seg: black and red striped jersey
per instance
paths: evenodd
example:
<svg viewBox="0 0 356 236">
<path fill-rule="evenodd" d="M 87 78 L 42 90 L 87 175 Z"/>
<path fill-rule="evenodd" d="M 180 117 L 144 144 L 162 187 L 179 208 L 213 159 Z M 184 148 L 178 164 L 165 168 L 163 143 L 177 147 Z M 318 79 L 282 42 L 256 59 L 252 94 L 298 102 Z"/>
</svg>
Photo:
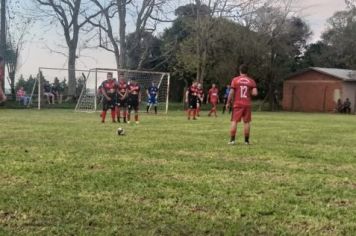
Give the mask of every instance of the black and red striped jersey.
<svg viewBox="0 0 356 236">
<path fill-rule="evenodd" d="M 115 80 L 105 80 L 101 85 L 101 89 L 105 91 L 108 95 L 108 93 L 111 94 L 115 93 L 117 89 L 117 84 Z"/>
<path fill-rule="evenodd" d="M 126 91 L 128 90 L 128 86 L 126 82 L 122 82 L 120 81 L 118 85 L 117 92 L 118 90 L 118 94 L 122 96 L 125 95 Z"/>
<path fill-rule="evenodd" d="M 140 91 L 140 86 L 137 84 L 130 84 L 129 86 L 128 84 L 128 89 L 129 95 L 138 95 Z"/>
</svg>

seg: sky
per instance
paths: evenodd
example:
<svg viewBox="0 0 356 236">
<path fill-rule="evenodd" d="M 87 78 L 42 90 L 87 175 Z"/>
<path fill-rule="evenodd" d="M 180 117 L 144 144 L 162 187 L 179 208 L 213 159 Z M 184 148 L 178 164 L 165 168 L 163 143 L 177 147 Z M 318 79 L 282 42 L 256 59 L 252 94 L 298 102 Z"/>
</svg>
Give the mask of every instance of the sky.
<svg viewBox="0 0 356 236">
<path fill-rule="evenodd" d="M 40 66 L 44 67 L 65 68 L 67 67 L 66 60 L 66 56 L 52 52 L 50 50 L 66 51 L 59 48 L 54 42 L 58 40 L 60 29 L 53 29 L 43 30 L 42 26 L 35 26 L 30 30 L 34 33 L 30 40 L 26 42 L 21 53 L 19 66 L 17 74 L 23 74 L 26 79 L 31 74 L 36 75 Z M 296 6 L 299 9 L 297 14 L 307 21 L 310 26 L 313 33 L 311 38 L 311 42 L 315 42 L 319 39 L 321 34 L 326 28 L 326 20 L 330 17 L 337 11 L 344 10 L 346 7 L 344 0 L 300 0 Z M 88 69 L 98 67 L 115 68 L 115 63 L 113 54 L 98 49 L 96 50 L 86 50 L 80 53 L 80 57 L 77 63 L 77 69 Z"/>
</svg>

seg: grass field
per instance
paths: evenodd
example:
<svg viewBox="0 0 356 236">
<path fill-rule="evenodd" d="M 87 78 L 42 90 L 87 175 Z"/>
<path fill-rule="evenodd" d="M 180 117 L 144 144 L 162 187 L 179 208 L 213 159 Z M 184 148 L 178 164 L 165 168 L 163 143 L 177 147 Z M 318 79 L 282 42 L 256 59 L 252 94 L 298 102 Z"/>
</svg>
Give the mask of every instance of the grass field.
<svg viewBox="0 0 356 236">
<path fill-rule="evenodd" d="M 213 118 L 203 117 L 197 121 L 187 121 L 182 112 L 172 112 L 167 116 L 143 115 L 141 125 L 123 125 L 128 135 L 120 137 L 115 132 L 119 125 L 110 123 L 100 124 L 98 114 L 74 113 L 68 110 L 1 110 L 0 111 L 0 235 L 242 235 L 292 235 L 297 234 L 322 235 L 356 235 L 356 116 L 288 113 L 255 113 L 251 138 L 252 146 L 242 145 L 241 125 L 239 131 L 239 145 L 228 147 L 229 123 L 228 115 Z"/>
</svg>

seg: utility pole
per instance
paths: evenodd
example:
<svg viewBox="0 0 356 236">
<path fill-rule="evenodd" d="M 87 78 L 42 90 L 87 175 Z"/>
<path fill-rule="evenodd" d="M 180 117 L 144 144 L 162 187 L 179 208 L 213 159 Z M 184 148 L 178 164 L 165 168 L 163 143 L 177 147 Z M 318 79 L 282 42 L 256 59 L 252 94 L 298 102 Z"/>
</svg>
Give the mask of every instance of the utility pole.
<svg viewBox="0 0 356 236">
<path fill-rule="evenodd" d="M 3 69 L 3 78 L 0 78 L 0 84 L 2 87 L 2 91 L 4 91 L 5 77 L 5 64 L 6 60 L 5 56 L 6 46 L 6 0 L 1 0 L 1 17 L 0 36 L 0 55 L 3 59 L 3 63 L 0 64 L 0 66 L 3 66 L 3 68 L 0 68 L 0 70 Z M 1 77 L 1 73 L 0 75 Z"/>
</svg>

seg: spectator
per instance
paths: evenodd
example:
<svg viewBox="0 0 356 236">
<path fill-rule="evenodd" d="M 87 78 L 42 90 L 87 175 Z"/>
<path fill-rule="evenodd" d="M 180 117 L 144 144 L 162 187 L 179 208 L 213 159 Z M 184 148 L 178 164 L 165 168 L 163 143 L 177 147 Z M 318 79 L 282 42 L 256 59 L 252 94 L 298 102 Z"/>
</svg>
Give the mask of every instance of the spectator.
<svg viewBox="0 0 356 236">
<path fill-rule="evenodd" d="M 335 108 L 336 112 L 341 113 L 343 112 L 343 103 L 341 99 L 339 98 L 337 102 L 336 109 Z"/>
<path fill-rule="evenodd" d="M 351 103 L 349 99 L 350 98 L 346 98 L 346 99 L 343 105 L 343 112 L 349 114 L 351 113 Z"/>
<path fill-rule="evenodd" d="M 30 105 L 30 100 L 31 100 L 29 96 L 26 96 L 26 91 L 25 93 L 24 87 L 20 87 L 16 94 L 16 95 L 20 102 L 20 104 L 24 104 L 22 105 L 27 106 L 29 103 Z"/>
<path fill-rule="evenodd" d="M 55 96 L 52 92 L 51 90 L 52 90 L 51 86 L 47 80 L 44 85 L 44 94 L 47 98 L 48 103 L 50 104 L 54 104 L 54 100 Z"/>
<path fill-rule="evenodd" d="M 54 104 L 54 101 L 56 98 L 59 104 L 59 91 L 58 84 L 57 86 L 54 82 L 51 86 L 51 91 L 54 96 L 55 99 L 53 101 Z"/>
</svg>

